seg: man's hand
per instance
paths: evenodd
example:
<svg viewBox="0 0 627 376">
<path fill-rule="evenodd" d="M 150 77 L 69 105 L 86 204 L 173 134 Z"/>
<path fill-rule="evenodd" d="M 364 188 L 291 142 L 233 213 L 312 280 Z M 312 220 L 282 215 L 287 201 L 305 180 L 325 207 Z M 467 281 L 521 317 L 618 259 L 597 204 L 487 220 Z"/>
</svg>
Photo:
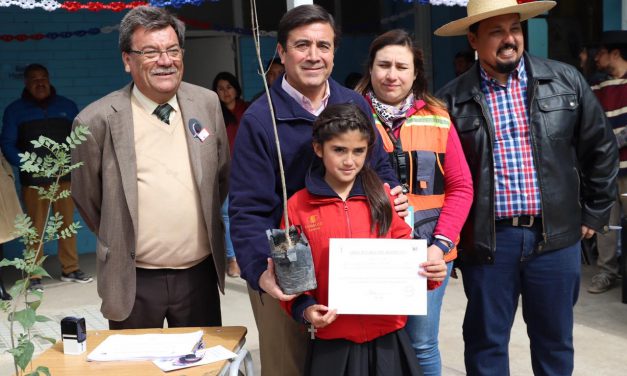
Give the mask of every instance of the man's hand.
<svg viewBox="0 0 627 376">
<path fill-rule="evenodd" d="M 406 195 L 402 193 L 402 186 L 397 186 L 390 190 L 390 195 L 395 196 L 394 203 L 394 209 L 399 216 L 399 217 L 403 218 L 409 215 L 408 209 L 409 205 L 408 203 L 408 199 Z M 384 183 L 388 188 L 390 187 L 388 183 Z"/>
<path fill-rule="evenodd" d="M 331 310 L 326 306 L 318 304 L 313 304 L 315 305 L 310 306 L 305 309 L 304 314 L 305 319 L 311 323 L 315 328 L 323 328 L 334 322 L 337 317 L 337 310 Z"/>
<path fill-rule="evenodd" d="M 595 230 L 586 226 L 587 225 L 582 225 L 581 227 L 581 231 L 582 239 L 590 239 L 595 234 Z"/>
<path fill-rule="evenodd" d="M 287 295 L 283 293 L 276 280 L 276 276 L 274 271 L 274 267 L 273 260 L 270 258 L 267 259 L 268 265 L 267 270 L 263 272 L 259 279 L 259 286 L 267 293 L 276 299 L 283 301 L 289 301 L 295 299 L 299 294 Z"/>
<path fill-rule="evenodd" d="M 422 269 L 419 273 L 424 276 L 430 280 L 439 282 L 445 279 L 448 271 L 446 263 L 443 258 L 443 253 L 441 249 L 435 245 L 430 245 L 427 250 L 427 261 L 421 264 Z"/>
</svg>

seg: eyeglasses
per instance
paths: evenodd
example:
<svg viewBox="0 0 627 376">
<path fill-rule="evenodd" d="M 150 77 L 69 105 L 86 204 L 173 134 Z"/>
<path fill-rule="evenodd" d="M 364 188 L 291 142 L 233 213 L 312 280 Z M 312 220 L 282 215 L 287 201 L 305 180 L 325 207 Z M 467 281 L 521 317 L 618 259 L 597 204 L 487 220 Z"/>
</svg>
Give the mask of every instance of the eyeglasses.
<svg viewBox="0 0 627 376">
<path fill-rule="evenodd" d="M 177 60 L 181 59 L 184 51 L 182 48 L 172 48 L 165 50 L 158 50 L 150 49 L 141 51 L 137 50 L 129 50 L 129 52 L 142 56 L 146 61 L 154 61 L 160 58 L 161 54 L 166 53 L 169 57 L 169 58 L 173 60 Z"/>
</svg>

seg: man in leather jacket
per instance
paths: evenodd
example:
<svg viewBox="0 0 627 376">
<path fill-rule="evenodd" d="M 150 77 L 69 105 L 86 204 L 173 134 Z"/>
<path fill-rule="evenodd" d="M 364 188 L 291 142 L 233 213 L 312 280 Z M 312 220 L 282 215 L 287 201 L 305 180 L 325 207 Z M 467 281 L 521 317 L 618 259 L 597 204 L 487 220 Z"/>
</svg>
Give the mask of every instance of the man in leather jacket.
<svg viewBox="0 0 627 376">
<path fill-rule="evenodd" d="M 479 60 L 469 71 L 448 84 L 436 94 L 446 102 L 459 136 L 474 180 L 474 200 L 468 220 L 462 232 L 460 258 L 465 291 L 468 301 L 463 328 L 466 370 L 469 375 L 509 375 L 508 352 L 509 337 L 520 295 L 531 347 L 532 367 L 536 375 L 570 375 L 573 370 L 573 307 L 578 297 L 580 281 L 580 238 L 606 231 L 610 210 L 614 199 L 618 157 L 616 142 L 602 109 L 582 76 L 570 65 L 531 56 L 524 52 L 524 40 L 521 22 L 550 9 L 556 4 L 552 1 L 538 1 L 519 4 L 514 0 L 469 0 L 467 17 L 450 23 L 435 31 L 439 36 L 466 35 Z"/>
</svg>

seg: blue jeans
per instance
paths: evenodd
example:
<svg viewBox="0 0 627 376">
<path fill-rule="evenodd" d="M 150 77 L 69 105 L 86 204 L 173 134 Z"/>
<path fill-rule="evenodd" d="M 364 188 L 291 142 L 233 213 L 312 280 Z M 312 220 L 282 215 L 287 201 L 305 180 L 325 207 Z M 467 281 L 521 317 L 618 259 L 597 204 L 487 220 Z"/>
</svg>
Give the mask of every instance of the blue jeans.
<svg viewBox="0 0 627 376">
<path fill-rule="evenodd" d="M 530 341 L 531 358 L 534 375 L 571 375 L 573 371 L 574 352 L 573 343 L 573 309 L 579 293 L 581 261 L 580 242 L 564 248 L 538 255 L 532 251 L 542 238 L 541 224 L 536 224 L 531 228 L 515 227 L 496 223 L 496 246 L 495 261 L 493 265 L 463 265 L 462 272 L 465 293 L 468 299 L 463 328 L 463 336 L 465 344 L 465 367 L 468 375 L 509 375 L 508 346 L 511 331 L 520 295 L 522 299 L 523 316 Z"/>
<path fill-rule="evenodd" d="M 230 233 L 230 225 L 228 212 L 229 200 L 227 196 L 222 206 L 221 211 L 222 216 L 225 227 L 225 240 L 226 254 L 227 260 L 235 257 L 234 248 L 231 240 Z"/>
<path fill-rule="evenodd" d="M 453 265 L 453 262 L 447 263 L 448 271 L 447 276 L 439 288 L 427 292 L 427 315 L 421 316 L 408 316 L 406 327 L 406 331 L 409 337 L 420 365 L 422 369 L 424 376 L 437 376 L 441 375 L 441 359 L 438 344 L 438 336 L 439 330 L 440 314 L 443 298 Z"/>
</svg>

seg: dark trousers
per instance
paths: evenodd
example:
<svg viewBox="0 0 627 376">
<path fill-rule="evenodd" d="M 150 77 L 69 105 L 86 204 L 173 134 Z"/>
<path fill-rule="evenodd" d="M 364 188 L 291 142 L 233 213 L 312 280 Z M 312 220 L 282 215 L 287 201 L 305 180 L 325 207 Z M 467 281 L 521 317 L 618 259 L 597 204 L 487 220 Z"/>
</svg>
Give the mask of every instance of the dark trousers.
<svg viewBox="0 0 627 376">
<path fill-rule="evenodd" d="M 303 376 L 309 343 L 309 337 L 302 325 L 298 323 L 283 310 L 278 300 L 266 293 L 260 293 L 254 290 L 248 284 L 248 292 L 259 335 L 259 341 L 261 368 L 261 376 Z"/>
<path fill-rule="evenodd" d="M 465 345 L 465 362 L 467 375 L 509 375 L 508 346 L 511 331 L 520 296 L 522 296 L 522 308 L 530 343 L 532 366 L 535 375 L 571 375 L 573 371 L 574 352 L 573 345 L 573 309 L 579 293 L 581 260 L 579 242 L 571 246 L 539 255 L 533 253 L 533 249 L 541 239 L 541 223 L 528 228 L 497 224 L 495 263 L 491 265 L 466 265 L 462 267 L 464 288 L 468 301 L 463 327 L 463 334 Z"/>
<path fill-rule="evenodd" d="M 168 327 L 217 326 L 221 326 L 221 316 L 217 277 L 212 256 L 209 256 L 202 262 L 188 269 L 136 269 L 136 293 L 135 302 L 130 316 L 123 321 L 115 321 L 109 320 L 109 329 L 162 328 L 164 319 L 167 319 Z"/>
</svg>

